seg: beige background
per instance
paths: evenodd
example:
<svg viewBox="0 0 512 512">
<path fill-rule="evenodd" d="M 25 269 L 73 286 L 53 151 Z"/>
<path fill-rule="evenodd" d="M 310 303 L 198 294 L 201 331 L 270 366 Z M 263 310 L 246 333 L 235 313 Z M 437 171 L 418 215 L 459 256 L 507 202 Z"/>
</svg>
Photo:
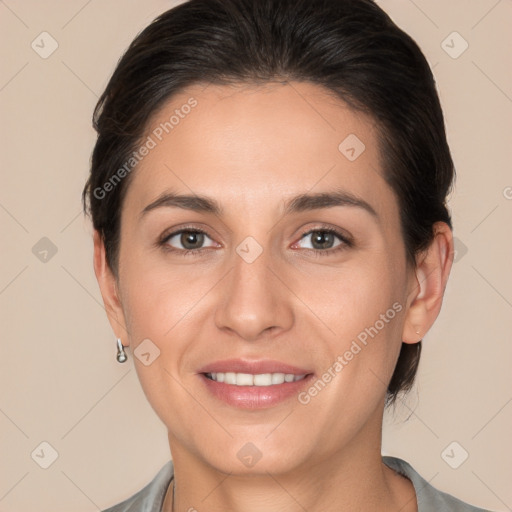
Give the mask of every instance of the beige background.
<svg viewBox="0 0 512 512">
<path fill-rule="evenodd" d="M 2 229 L 0 283 L 1 333 L 0 382 L 0 512 L 95 511 L 121 501 L 146 484 L 170 457 L 165 430 L 142 394 L 129 352 L 129 364 L 119 365 L 115 360 L 115 341 L 104 312 L 92 265 L 91 229 L 81 215 L 80 197 L 94 140 L 91 112 L 120 55 L 139 30 L 176 1 L 70 1 L 0 0 L 1 68 L 0 73 L 1 157 L 0 221 Z M 383 0 L 378 3 L 420 44 L 434 70 L 446 116 L 449 140 L 458 172 L 457 186 L 451 200 L 458 252 L 441 317 L 426 338 L 417 387 L 385 422 L 384 453 L 404 457 L 432 484 L 478 506 L 512 511 L 512 460 L 510 437 L 512 414 L 511 342 L 512 318 L 512 239 L 510 231 L 512 212 L 512 176 L 510 169 L 512 122 L 512 75 L 510 63 L 512 4 L 511 0 Z M 50 36 L 38 36 L 45 30 L 59 43 L 56 51 L 45 59 L 31 47 L 32 41 L 39 52 L 51 50 Z M 50 462 L 52 448 L 40 444 L 47 441 L 59 456 L 46 470 L 39 465 Z M 454 30 L 470 45 L 458 58 L 452 58 L 464 45 Z M 57 252 L 42 253 L 47 246 L 50 239 Z M 461 462 L 465 450 L 470 456 L 456 469 L 449 467 Z"/>
</svg>

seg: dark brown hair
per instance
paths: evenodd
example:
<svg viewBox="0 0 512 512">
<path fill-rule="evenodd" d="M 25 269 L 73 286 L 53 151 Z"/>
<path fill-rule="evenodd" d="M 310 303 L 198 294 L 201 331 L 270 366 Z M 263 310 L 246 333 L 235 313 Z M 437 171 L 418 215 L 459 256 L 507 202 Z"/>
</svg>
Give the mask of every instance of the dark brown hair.
<svg viewBox="0 0 512 512">
<path fill-rule="evenodd" d="M 94 111 L 93 124 L 98 134 L 91 161 L 91 172 L 82 194 L 84 211 L 90 213 L 94 228 L 100 233 L 105 245 L 108 264 L 117 278 L 121 209 L 132 172 L 119 173 L 141 141 L 151 117 L 172 96 L 197 83 L 223 84 L 304 81 L 325 87 L 356 110 L 368 114 L 379 127 L 379 143 L 386 179 L 396 195 L 401 214 L 401 226 L 409 264 L 414 265 L 419 252 L 427 248 L 433 239 L 433 224 L 440 220 L 452 227 L 446 201 L 455 174 L 445 132 L 443 116 L 432 73 L 424 56 L 414 40 L 395 25 L 386 13 L 371 0 L 190 0 L 163 13 L 137 36 L 120 60 Z M 401 391 L 408 391 L 412 386 L 419 362 L 421 347 L 420 343 L 403 344 L 395 370 L 388 387 L 387 404 L 393 403 Z"/>
</svg>

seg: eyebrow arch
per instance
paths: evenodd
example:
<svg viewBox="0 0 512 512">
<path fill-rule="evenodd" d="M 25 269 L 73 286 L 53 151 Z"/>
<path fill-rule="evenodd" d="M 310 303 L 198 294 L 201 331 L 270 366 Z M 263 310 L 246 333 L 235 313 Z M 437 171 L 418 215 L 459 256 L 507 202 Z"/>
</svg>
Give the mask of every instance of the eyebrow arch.
<svg viewBox="0 0 512 512">
<path fill-rule="evenodd" d="M 212 198 L 195 194 L 193 195 L 185 195 L 172 192 L 166 192 L 161 195 L 154 201 L 148 205 L 142 210 L 140 215 L 141 219 L 149 212 L 160 207 L 175 207 L 198 212 L 212 213 L 219 216 L 223 214 L 223 209 L 217 201 Z"/>
<path fill-rule="evenodd" d="M 360 208 L 371 214 L 375 219 L 379 219 L 377 212 L 369 203 L 346 191 L 342 190 L 336 190 L 332 192 L 325 192 L 309 194 L 301 194 L 292 198 L 285 203 L 284 215 L 288 215 L 294 213 L 325 208 L 329 208 L 341 206 L 347 206 Z"/>
<path fill-rule="evenodd" d="M 342 190 L 337 190 L 332 192 L 313 193 L 313 194 L 306 193 L 295 196 L 285 201 L 284 206 L 284 216 L 295 213 L 325 208 L 330 208 L 340 206 L 347 206 L 360 208 L 366 211 L 378 220 L 379 216 L 372 206 L 362 199 L 357 197 L 352 194 Z M 166 192 L 161 195 L 154 201 L 145 207 L 141 212 L 140 217 L 144 217 L 147 213 L 155 209 L 163 207 L 175 207 L 198 212 L 210 213 L 220 216 L 223 214 L 223 209 L 215 199 L 205 196 L 195 194 L 193 195 L 185 195 L 172 192 Z"/>
</svg>

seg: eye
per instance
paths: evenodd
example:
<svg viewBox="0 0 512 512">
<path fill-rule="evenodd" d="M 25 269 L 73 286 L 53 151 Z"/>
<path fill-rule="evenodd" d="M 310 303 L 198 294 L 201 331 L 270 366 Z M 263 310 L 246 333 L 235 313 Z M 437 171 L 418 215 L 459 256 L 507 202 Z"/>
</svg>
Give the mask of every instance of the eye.
<svg viewBox="0 0 512 512">
<path fill-rule="evenodd" d="M 314 251 L 318 254 L 331 254 L 338 251 L 352 246 L 352 242 L 347 236 L 332 228 L 316 228 L 303 234 L 299 242 L 293 245 L 303 248 Z M 301 242 L 305 240 L 305 245 Z M 309 243 L 306 241 L 309 239 Z"/>
<path fill-rule="evenodd" d="M 183 229 L 164 236 L 160 243 L 163 246 L 168 250 L 180 252 L 186 254 L 193 252 L 199 252 L 203 249 L 206 249 L 210 247 L 215 247 L 218 245 L 203 231 L 196 228 L 192 229 Z M 202 245 L 208 240 L 212 243 L 206 246 Z"/>
</svg>

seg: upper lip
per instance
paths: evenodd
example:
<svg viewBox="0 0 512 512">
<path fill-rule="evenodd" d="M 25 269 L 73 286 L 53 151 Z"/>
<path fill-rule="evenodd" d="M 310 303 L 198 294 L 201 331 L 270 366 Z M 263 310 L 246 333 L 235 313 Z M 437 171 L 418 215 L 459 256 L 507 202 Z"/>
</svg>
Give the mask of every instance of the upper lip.
<svg viewBox="0 0 512 512">
<path fill-rule="evenodd" d="M 306 369 L 273 360 L 254 360 L 230 359 L 228 360 L 222 360 L 211 363 L 201 368 L 198 373 L 216 373 L 220 372 L 224 373 L 228 372 L 253 374 L 278 373 L 301 375 L 312 373 L 311 371 Z"/>
</svg>

